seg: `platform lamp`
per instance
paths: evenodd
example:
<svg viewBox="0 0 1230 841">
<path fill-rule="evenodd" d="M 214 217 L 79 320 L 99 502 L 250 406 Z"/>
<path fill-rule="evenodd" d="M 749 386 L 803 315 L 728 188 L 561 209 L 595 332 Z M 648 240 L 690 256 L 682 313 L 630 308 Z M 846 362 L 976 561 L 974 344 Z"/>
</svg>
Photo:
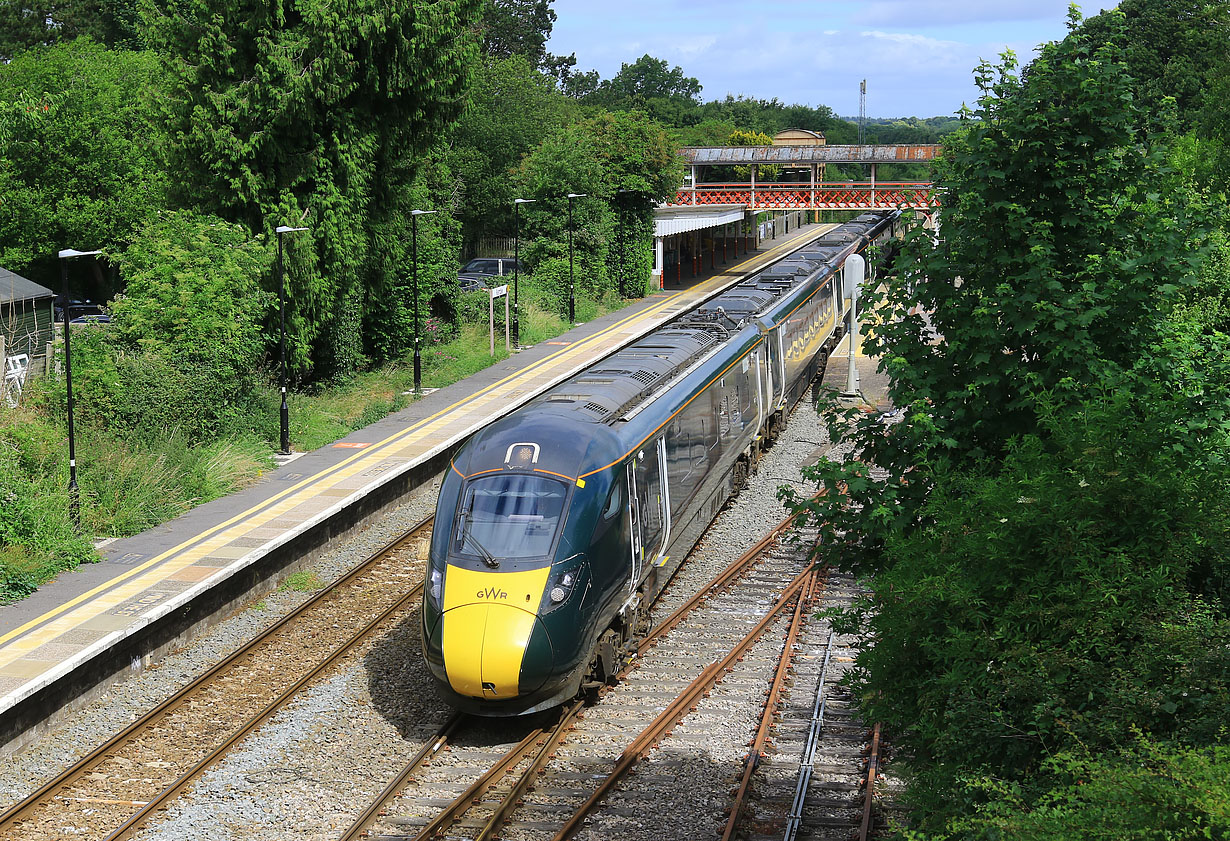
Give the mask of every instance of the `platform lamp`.
<svg viewBox="0 0 1230 841">
<path fill-rule="evenodd" d="M 536 202 L 536 200 L 518 198 L 514 200 L 514 286 L 512 328 L 512 340 L 514 347 L 520 347 L 519 332 L 519 300 L 518 296 L 519 276 L 519 207 L 523 204 Z"/>
<path fill-rule="evenodd" d="M 283 235 L 288 233 L 306 231 L 307 227 L 292 227 L 283 225 L 275 228 L 278 244 L 278 272 L 280 319 L 280 337 L 279 342 L 280 364 L 280 387 L 281 395 L 280 418 L 280 452 L 284 455 L 290 455 L 289 418 L 287 398 L 287 372 L 286 349 L 284 269 L 283 252 Z"/>
<path fill-rule="evenodd" d="M 419 295 L 419 290 L 417 266 L 417 220 L 419 216 L 433 214 L 437 212 L 433 210 L 410 210 L 412 225 L 412 254 L 414 301 L 414 340 L 413 363 L 413 391 L 415 395 L 421 395 L 421 365 L 420 342 Z"/>
<path fill-rule="evenodd" d="M 64 300 L 63 313 L 63 327 L 65 346 L 65 361 L 69 458 L 69 498 L 70 514 L 75 529 L 80 530 L 79 509 L 80 505 L 75 454 L 74 411 L 74 399 L 72 387 L 71 358 L 71 307 L 68 284 L 68 259 L 99 255 L 101 251 L 80 251 L 73 249 L 64 249 L 57 252 L 61 261 L 62 291 Z"/>
<path fill-rule="evenodd" d="M 576 320 L 575 313 L 575 289 L 574 266 L 573 237 L 574 230 L 573 217 L 573 199 L 586 197 L 587 194 L 568 193 L 567 197 L 568 201 L 568 234 L 570 281 L 569 308 L 569 322 L 575 324 Z"/>
</svg>

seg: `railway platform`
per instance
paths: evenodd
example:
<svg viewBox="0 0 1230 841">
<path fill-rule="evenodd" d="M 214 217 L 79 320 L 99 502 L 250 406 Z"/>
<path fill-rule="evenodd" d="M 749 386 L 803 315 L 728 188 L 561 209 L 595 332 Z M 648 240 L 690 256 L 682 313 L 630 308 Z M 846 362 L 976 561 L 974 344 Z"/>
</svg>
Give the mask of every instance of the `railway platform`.
<svg viewBox="0 0 1230 841">
<path fill-rule="evenodd" d="M 204 504 L 161 526 L 103 547 L 101 561 L 61 575 L 22 602 L 0 608 L 0 746 L 18 746 L 59 709 L 84 702 L 115 679 L 140 669 L 276 579 L 284 571 L 330 547 L 445 469 L 452 452 L 467 436 L 587 366 L 718 293 L 742 277 L 763 268 L 832 226 L 808 224 L 697 277 L 691 284 L 668 289 L 509 358 L 462 381 L 414 400 L 407 408 L 320 449 L 296 458 L 241 492 Z"/>
</svg>

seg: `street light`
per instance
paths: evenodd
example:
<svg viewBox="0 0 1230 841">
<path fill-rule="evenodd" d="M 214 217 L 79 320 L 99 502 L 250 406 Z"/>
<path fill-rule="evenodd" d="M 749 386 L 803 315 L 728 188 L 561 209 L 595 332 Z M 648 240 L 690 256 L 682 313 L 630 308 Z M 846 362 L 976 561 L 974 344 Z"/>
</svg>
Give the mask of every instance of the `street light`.
<svg viewBox="0 0 1230 841">
<path fill-rule="evenodd" d="M 71 313 L 71 299 L 69 295 L 67 261 L 73 258 L 99 255 L 101 251 L 80 251 L 73 249 L 59 250 L 58 255 L 61 261 L 62 293 L 64 298 L 63 315 L 63 326 L 65 346 L 65 361 L 68 425 L 69 459 L 69 481 L 70 513 L 75 529 L 80 530 L 79 507 L 79 493 L 75 454 L 74 413 L 74 399 L 72 390 L 70 329 Z"/>
<path fill-rule="evenodd" d="M 283 225 L 275 228 L 278 244 L 278 269 L 280 320 L 280 338 L 279 342 L 280 360 L 280 386 L 281 396 L 280 419 L 280 452 L 284 455 L 290 455 L 289 425 L 287 393 L 286 331 L 285 326 L 285 298 L 282 236 L 287 233 L 305 231 L 307 227 L 292 227 Z"/>
<path fill-rule="evenodd" d="M 518 198 L 514 202 L 514 292 L 512 332 L 512 340 L 515 347 L 520 347 L 519 334 L 519 300 L 518 296 L 519 274 L 519 208 L 520 204 L 532 203 L 536 201 Z"/>
<path fill-rule="evenodd" d="M 568 234 L 570 275 L 569 316 L 570 323 L 575 323 L 575 288 L 573 246 L 573 199 L 586 197 L 586 194 L 568 193 L 567 197 L 568 201 L 568 223 L 569 227 Z"/>
<path fill-rule="evenodd" d="M 412 253 L 414 300 L 414 342 L 413 365 L 413 390 L 415 395 L 421 395 L 421 364 L 419 318 L 419 291 L 417 269 L 417 218 L 422 215 L 429 215 L 438 212 L 433 210 L 410 210 L 412 222 Z"/>
</svg>

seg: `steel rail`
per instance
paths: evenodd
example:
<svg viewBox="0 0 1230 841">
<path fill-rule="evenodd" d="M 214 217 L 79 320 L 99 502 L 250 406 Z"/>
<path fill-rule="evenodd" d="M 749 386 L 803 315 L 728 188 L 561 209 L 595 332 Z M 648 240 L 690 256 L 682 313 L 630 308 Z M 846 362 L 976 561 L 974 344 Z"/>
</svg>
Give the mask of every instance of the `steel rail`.
<svg viewBox="0 0 1230 841">
<path fill-rule="evenodd" d="M 765 700 L 758 728 L 749 750 L 741 780 L 733 801 L 721 841 L 731 841 L 747 801 L 754 772 L 759 766 L 778 707 L 792 659 L 793 652 L 804 621 L 804 608 L 814 600 L 821 585 L 819 581 L 819 570 L 814 568 L 797 602 L 769 692 Z"/>
<path fill-rule="evenodd" d="M 525 770 L 508 794 L 504 797 L 492 816 L 473 841 L 492 841 L 497 837 L 496 833 L 516 806 L 519 800 L 535 779 L 540 769 L 555 751 L 583 707 L 583 703 L 578 702 L 565 712 L 529 768 Z"/>
<path fill-rule="evenodd" d="M 535 728 L 468 787 L 447 807 L 442 811 L 415 836 L 416 841 L 426 841 L 436 836 L 451 826 L 465 814 L 480 797 L 529 755 L 547 732 L 544 728 Z"/>
<path fill-rule="evenodd" d="M 411 779 L 413 774 L 446 745 L 452 734 L 464 716 L 455 712 L 439 730 L 433 740 L 426 745 L 408 762 L 399 775 L 392 780 L 356 819 L 342 835 L 339 841 L 352 841 L 363 836 L 365 832 L 379 816 L 381 811 L 387 804 Z"/>
<path fill-rule="evenodd" d="M 642 756 L 646 755 L 719 679 L 726 672 L 733 670 L 735 661 L 757 641 L 788 605 L 797 598 L 814 570 L 810 568 L 800 573 L 783 591 L 773 606 L 751 631 L 720 660 L 710 665 L 624 750 L 611 773 L 601 782 L 595 791 L 555 835 L 553 841 L 567 841 L 580 827 L 585 818 L 617 783 L 626 775 Z"/>
<path fill-rule="evenodd" d="M 349 639 L 336 647 L 332 653 L 288 687 L 218 746 L 184 773 L 115 831 L 107 837 L 107 841 L 120 841 L 129 837 L 140 827 L 153 811 L 161 808 L 246 736 L 280 709 L 284 704 L 331 667 L 391 616 L 401 611 L 422 597 L 423 585 L 418 585 L 394 604 L 390 605 Z"/>
<path fill-rule="evenodd" d="M 695 594 L 654 628 L 638 646 L 635 656 L 640 657 L 665 634 L 677 626 L 687 614 L 709 597 L 729 587 L 740 575 L 744 574 L 761 555 L 793 525 L 797 515 L 791 515 L 780 522 L 766 534 L 752 547 L 728 566 Z"/>
<path fill-rule="evenodd" d="M 434 518 L 428 517 L 416 524 L 406 533 L 390 541 L 363 561 L 267 628 L 247 643 L 59 774 L 30 795 L 0 815 L 0 833 L 31 819 L 32 812 L 51 801 L 57 791 L 79 782 L 98 765 L 135 737 L 183 706 L 192 695 L 215 682 L 262 646 L 362 574 L 381 557 L 412 541 L 422 530 L 429 527 Z M 141 814 L 147 814 L 153 804 L 163 804 L 171 798 L 160 795 L 143 806 Z M 115 839 L 123 837 L 132 823 L 131 818 L 108 838 Z M 190 778 L 186 773 L 170 785 L 177 792 Z M 141 805 L 141 801 L 128 801 L 132 805 Z M 261 721 L 276 710 L 270 709 Z M 329 660 L 336 660 L 336 653 Z M 249 725 L 243 732 L 251 730 Z"/>
<path fill-rule="evenodd" d="M 863 813 L 858 836 L 859 841 L 867 841 L 873 826 L 873 813 L 874 789 L 876 777 L 878 771 L 881 734 L 881 726 L 878 722 L 874 728 L 867 764 L 867 773 L 864 783 L 865 788 Z"/>
<path fill-rule="evenodd" d="M 710 596 L 726 587 L 752 564 L 793 522 L 793 515 L 779 523 L 753 547 L 737 559 L 670 616 L 651 631 L 637 649 L 637 657 L 677 625 L 686 614 Z M 465 813 L 478 795 L 492 786 L 519 761 L 517 755 L 524 757 L 523 746 L 541 737 L 545 731 L 537 730 L 512 749 L 424 828 L 416 838 L 420 841 L 430 838 L 452 825 Z M 566 729 L 582 708 L 583 704 L 576 704 L 565 712 L 550 738 L 549 749 L 540 752 L 531 771 L 522 776 L 514 788 L 515 795 L 505 799 L 478 838 L 491 838 L 513 809 L 516 801 L 533 780 L 533 776 L 564 737 Z M 396 792 L 401 786 L 395 780 L 386 787 L 387 796 L 382 792 L 382 803 L 368 807 L 374 815 L 362 828 L 357 820 L 341 841 L 347 841 L 358 837 L 374 820 L 375 814 Z M 622 678 L 635 668 L 638 662 L 635 657 L 630 664 L 619 673 Z M 405 778 L 411 773 L 409 769 L 402 772 Z M 601 693 L 605 694 L 610 687 L 603 686 Z"/>
<path fill-rule="evenodd" d="M 783 841 L 793 841 L 799 829 L 802 820 L 804 801 L 813 771 L 814 759 L 820 732 L 823 728 L 827 702 L 827 698 L 824 689 L 836 636 L 830 629 L 824 658 L 817 682 L 816 694 L 807 738 L 801 758 L 799 776 L 797 780 L 794 798 L 789 813 Z"/>
</svg>

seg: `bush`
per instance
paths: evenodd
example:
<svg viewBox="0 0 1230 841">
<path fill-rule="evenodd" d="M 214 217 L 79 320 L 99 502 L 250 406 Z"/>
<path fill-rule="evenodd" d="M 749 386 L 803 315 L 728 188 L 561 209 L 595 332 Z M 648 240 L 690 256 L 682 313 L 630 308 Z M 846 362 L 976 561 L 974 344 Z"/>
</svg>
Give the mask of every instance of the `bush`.
<svg viewBox="0 0 1230 841">
<path fill-rule="evenodd" d="M 997 777 L 1027 787 L 1047 756 L 1084 745 L 1094 752 L 1113 749 L 1133 725 L 1157 738 L 1198 745 L 1225 738 L 1224 724 L 1230 717 L 1230 609 L 1220 585 L 1230 568 L 1230 470 L 1217 455 L 1220 438 L 1208 440 L 1203 459 L 1174 415 L 1119 395 L 1092 401 L 1082 413 L 1049 420 L 1042 434 L 1011 443 L 1003 465 L 959 472 L 940 469 L 917 531 L 892 537 L 885 548 L 885 562 L 860 618 L 877 643 L 859 656 L 856 682 L 870 718 L 885 721 L 917 777 L 912 796 L 932 828 L 963 807 L 963 777 L 991 768 Z"/>
<path fill-rule="evenodd" d="M 988 777 L 970 783 L 970 797 L 984 803 L 973 816 L 953 821 L 942 834 L 946 838 L 981 839 L 1011 838 L 1015 841 L 1078 841 L 1095 838 L 1163 841 L 1230 837 L 1230 750 L 1223 746 L 1202 750 L 1173 746 L 1147 739 L 1137 732 L 1135 743 L 1099 756 L 1080 749 L 1062 752 L 1044 763 L 1043 774 L 1048 787 L 1035 797 L 1026 797 L 1018 786 Z"/>
</svg>

